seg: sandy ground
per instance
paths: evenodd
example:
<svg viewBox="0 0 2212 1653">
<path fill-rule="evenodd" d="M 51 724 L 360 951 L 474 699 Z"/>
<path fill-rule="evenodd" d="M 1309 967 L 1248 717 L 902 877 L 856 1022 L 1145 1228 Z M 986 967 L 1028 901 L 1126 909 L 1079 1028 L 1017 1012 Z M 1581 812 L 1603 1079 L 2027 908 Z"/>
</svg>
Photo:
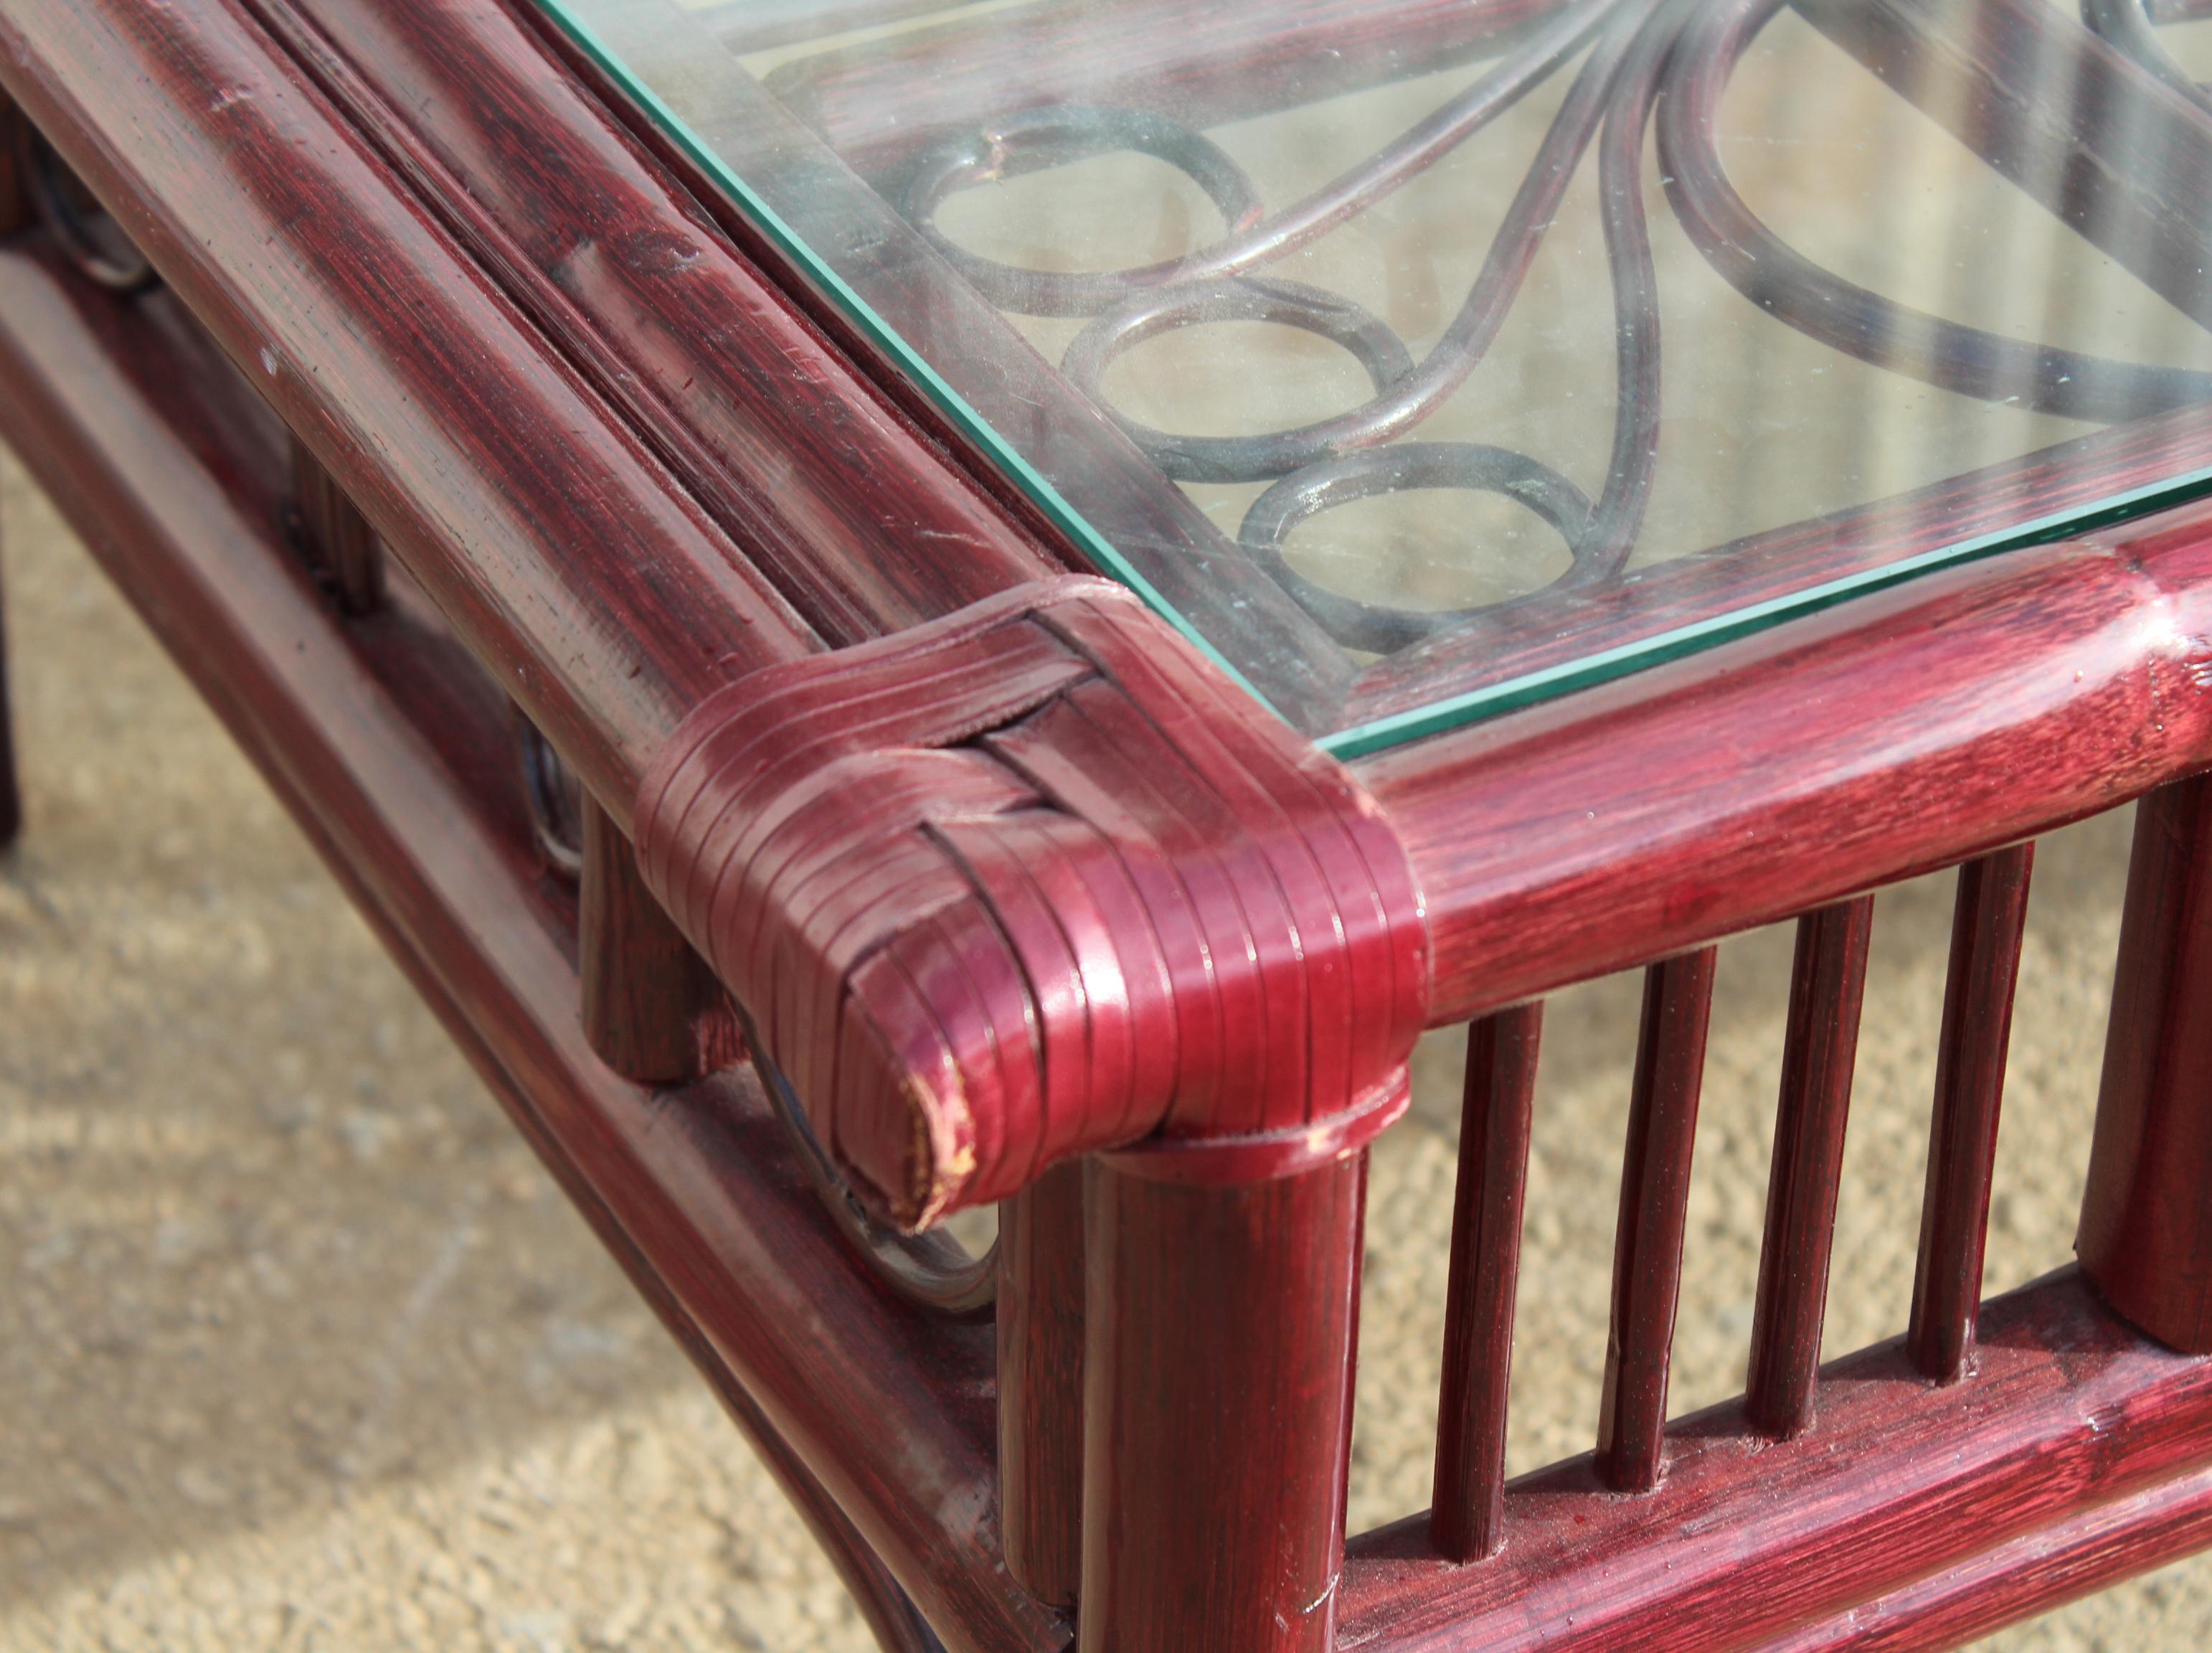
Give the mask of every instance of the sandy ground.
<svg viewBox="0 0 2212 1653">
<path fill-rule="evenodd" d="M 8 593 L 31 831 L 0 876 L 0 1649 L 682 1649 L 861 1650 L 859 1620 L 777 1492 L 387 962 L 269 796 L 11 462 L 3 479 Z M 1592 1432 L 1636 985 L 1615 979 L 1560 997 L 1549 1010 L 1512 1417 L 1518 1467 L 1585 1449 Z M 2064 1260 L 2079 1186 L 2125 849 L 2125 819 L 2108 818 L 2047 842 L 2039 868 L 1990 1253 L 1993 1290 Z M 1828 1338 L 1832 1354 L 1894 1332 L 1908 1300 L 1950 891 L 1936 879 L 1885 896 L 1878 924 Z M 1396 1517 L 1425 1503 L 1455 1116 L 1456 1050 L 1443 1040 L 1425 1052 L 1416 1115 L 1387 1138 L 1376 1162 L 1353 1524 Z M 1674 1398 L 1685 1411 L 1741 1387 L 1790 943 L 1772 932 L 1727 949 L 1701 1131 Z M 2186 1565 L 1996 1638 L 2001 1649 L 2194 1650 L 2212 1622 L 2212 1565 Z"/>
</svg>

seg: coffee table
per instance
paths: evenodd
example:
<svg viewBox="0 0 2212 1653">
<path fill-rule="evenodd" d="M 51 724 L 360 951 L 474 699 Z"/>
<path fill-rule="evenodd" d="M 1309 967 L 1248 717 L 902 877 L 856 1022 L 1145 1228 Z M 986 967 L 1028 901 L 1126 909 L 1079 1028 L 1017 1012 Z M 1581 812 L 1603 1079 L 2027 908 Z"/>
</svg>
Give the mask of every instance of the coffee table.
<svg viewBox="0 0 2212 1653">
<path fill-rule="evenodd" d="M 0 427 L 252 755 L 554 1172 L 782 1479 L 890 1648 L 1942 1647 L 2212 1540 L 2212 978 L 2206 974 L 2212 650 L 2212 128 L 2189 3 L 2035 0 L 1281 0 L 1261 5 L 619 0 L 0 0 L 12 163 L 0 193 Z M 1647 992 L 1623 1169 L 1604 1406 L 1587 1456 L 1504 1485 L 1505 1387 L 1542 994 L 1640 965 Z M 2034 835 L 2142 798 L 2078 1267 L 1980 1302 L 1992 1154 Z M 1470 1034 L 1433 1509 L 1349 1540 L 1343 1530 L 1366 1146 L 1402 1112 L 1415 1036 L 1464 1022 Z M 1915 1298 L 1899 1340 L 1822 1367 L 1820 1330 L 1875 887 L 1961 866 Z M 1670 1424 L 1666 1378 L 1716 939 L 1790 916 L 1799 933 L 1746 1396 Z M 995 1203 L 996 1253 L 971 1258 L 935 1225 Z"/>
</svg>

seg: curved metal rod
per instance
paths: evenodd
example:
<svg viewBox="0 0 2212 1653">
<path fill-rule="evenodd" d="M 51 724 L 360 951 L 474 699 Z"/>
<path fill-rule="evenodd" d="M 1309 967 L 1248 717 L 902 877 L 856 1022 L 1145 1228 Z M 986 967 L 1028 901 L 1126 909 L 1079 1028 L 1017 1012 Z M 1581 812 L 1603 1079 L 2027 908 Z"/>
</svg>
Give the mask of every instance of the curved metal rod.
<svg viewBox="0 0 2212 1653">
<path fill-rule="evenodd" d="M 1356 408 L 1304 426 L 1234 441 L 1212 450 L 1214 479 L 1246 480 L 1278 477 L 1357 449 L 1380 446 L 1419 423 L 1460 386 L 1482 359 L 1501 326 L 1552 223 L 1574 172 L 1604 120 L 1608 95 L 1646 17 L 1659 0 L 1626 0 L 1579 72 L 1492 242 L 1480 271 L 1457 314 L 1428 356 L 1388 389 Z M 1156 309 L 1154 326 L 1177 325 L 1173 307 L 1155 304 L 1158 295 L 1140 294 L 1132 306 Z M 1096 382 L 1072 372 L 1074 381 L 1111 412 Z M 1121 317 L 1108 315 L 1091 325 L 1109 334 L 1122 325 Z M 1196 301 L 1196 290 L 1185 288 L 1185 306 Z"/>
<path fill-rule="evenodd" d="M 877 1221 L 831 1161 L 784 1075 L 763 1056 L 751 1022 L 739 1010 L 749 1051 L 769 1099 L 815 1191 L 842 1234 L 890 1289 L 916 1306 L 951 1319 L 980 1319 L 993 1313 L 997 1292 L 999 1247 L 996 1240 L 981 1257 L 974 1257 L 947 1235 L 936 1231 L 907 1235 Z"/>
<path fill-rule="evenodd" d="M 1598 28 L 1620 0 L 1576 0 L 1561 7 L 1476 82 L 1376 154 L 1276 215 L 1232 222 L 1222 240 L 1182 257 L 1094 278 L 1105 291 L 1088 310 L 1020 313 L 1093 314 L 1149 288 L 1191 284 L 1242 273 L 1310 244 L 1391 193 L 1518 102 L 1528 91 L 1546 79 Z M 963 154 L 993 143 L 992 127 L 952 141 L 925 161 L 907 197 L 906 213 L 944 251 L 945 245 L 919 204 L 933 212 L 942 194 L 930 180 Z M 963 269 L 970 255 L 955 247 L 950 257 Z M 1175 164 L 1184 165 L 1183 156 L 1146 149 Z M 979 184 L 998 174 L 986 171 L 966 180 Z M 1199 136 L 1182 128 L 1187 143 Z"/>
<path fill-rule="evenodd" d="M 1613 82 L 1600 145 L 1601 208 L 1615 312 L 1617 391 L 1613 443 L 1604 489 L 1593 506 L 1572 484 L 1534 460 L 1498 448 L 1458 444 L 1405 444 L 1328 459 L 1293 473 L 1255 501 L 1239 536 L 1245 547 L 1340 644 L 1388 652 L 1467 623 L 1500 605 L 1441 611 L 1411 610 L 1328 591 L 1297 573 L 1283 557 L 1282 540 L 1298 521 L 1344 500 L 1421 486 L 1468 487 L 1503 492 L 1534 509 L 1561 534 L 1571 553 L 1568 569 L 1545 589 L 1587 585 L 1617 573 L 1632 551 L 1647 506 L 1656 461 L 1662 402 L 1657 287 L 1641 189 L 1644 143 L 1683 0 L 1645 21 Z"/>
<path fill-rule="evenodd" d="M 48 141 L 26 120 L 19 123 L 18 154 L 24 180 L 40 218 L 68 258 L 87 278 L 112 292 L 127 296 L 148 290 L 158 284 L 160 277 L 149 260 L 117 229 L 111 238 L 126 250 L 120 255 L 106 244 L 86 219 L 72 192 L 73 180 Z"/>
<path fill-rule="evenodd" d="M 1401 339 L 1380 318 L 1352 302 L 1304 284 L 1257 277 L 1158 289 L 1094 321 L 1072 343 L 1061 365 L 1063 372 L 1103 406 L 1101 382 L 1107 367 L 1123 352 L 1152 337 L 1186 326 L 1226 321 L 1268 321 L 1307 331 L 1342 345 L 1361 363 L 1378 395 L 1413 372 L 1413 362 Z M 1115 424 L 1170 478 L 1184 481 L 1235 482 L 1252 479 L 1251 438 L 1195 436 L 1161 431 L 1115 412 Z"/>
<path fill-rule="evenodd" d="M 2208 113 L 2212 113 L 2212 92 L 2190 75 L 2166 51 L 2142 0 L 2081 0 L 2081 14 L 2086 26 Z"/>
<path fill-rule="evenodd" d="M 583 800 L 580 783 L 551 744 L 517 706 L 513 712 L 515 742 L 526 803 L 537 846 L 555 875 L 572 882 L 581 878 L 583 856 Z"/>
<path fill-rule="evenodd" d="M 1421 489 L 1446 488 L 1500 493 L 1529 508 L 1557 530 L 1580 565 L 1590 547 L 1591 501 L 1575 484 L 1539 461 L 1510 450 L 1472 443 L 1410 442 L 1346 455 L 1305 468 L 1271 486 L 1254 502 L 1240 530 L 1240 541 L 1258 564 L 1285 589 L 1340 644 L 1381 653 L 1397 650 L 1484 613 L 1491 605 L 1448 611 L 1401 609 L 1355 599 L 1327 589 L 1299 574 L 1284 558 L 1281 545 L 1293 527 L 1308 517 L 1352 500 Z"/>
<path fill-rule="evenodd" d="M 2014 401 L 2034 411 L 2100 423 L 2117 423 L 2212 400 L 2212 374 L 2134 364 L 1994 334 L 1912 309 L 1834 275 L 1792 249 L 1753 214 L 1727 179 L 1715 135 L 1718 103 L 1731 71 L 1752 40 L 1787 0 L 1709 0 L 1693 12 L 1665 74 L 1657 119 L 1662 178 L 1676 217 L 1709 263 L 1744 296 L 1790 326 L 1840 352 L 1953 392 L 1990 401 Z"/>
<path fill-rule="evenodd" d="M 1208 195 L 1233 235 L 1257 223 L 1261 210 L 1256 187 L 1240 166 L 1208 137 L 1164 117 L 1133 110 L 1063 106 L 1024 112 L 953 140 L 924 157 L 908 186 L 901 210 L 943 257 L 996 305 L 1015 313 L 1043 316 L 1075 316 L 1092 314 L 1115 302 L 1164 265 L 1122 271 L 1055 272 L 1011 265 L 970 252 L 944 235 L 934 221 L 939 206 L 952 193 L 1027 171 L 1121 150 L 1148 154 L 1180 169 Z"/>
</svg>

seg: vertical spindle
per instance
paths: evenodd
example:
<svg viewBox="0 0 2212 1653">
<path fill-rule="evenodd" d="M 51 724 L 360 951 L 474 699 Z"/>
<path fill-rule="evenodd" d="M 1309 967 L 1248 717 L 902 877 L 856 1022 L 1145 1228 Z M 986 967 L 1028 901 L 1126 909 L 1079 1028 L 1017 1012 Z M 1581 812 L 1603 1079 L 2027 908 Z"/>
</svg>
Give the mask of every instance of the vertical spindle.
<svg viewBox="0 0 2212 1653">
<path fill-rule="evenodd" d="M 1868 894 L 1807 913 L 1799 920 L 1747 1382 L 1747 1411 L 1754 1428 L 1784 1439 L 1801 1433 L 1810 1424 L 1874 901 Z"/>
<path fill-rule="evenodd" d="M 385 581 L 380 544 L 369 523 L 309 449 L 296 436 L 292 439 L 293 499 L 297 535 L 310 564 L 345 614 L 358 617 L 375 612 L 382 605 Z"/>
<path fill-rule="evenodd" d="M 1661 1466 L 1671 1349 L 1679 1296 L 1688 1187 L 1717 955 L 1711 947 L 1653 964 L 1646 976 L 1616 1236 L 1613 1297 L 1597 1451 L 1598 1474 L 1617 1491 L 1648 1491 L 1656 1484 Z"/>
<path fill-rule="evenodd" d="M 2033 845 L 2008 847 L 1962 865 L 1960 870 L 1936 1074 L 1933 1122 L 1907 1348 L 1917 1369 L 1940 1382 L 1953 1382 L 1965 1375 L 1971 1363 L 1981 1286 L 1991 1181 L 2012 1013 L 2027 910 Z"/>
<path fill-rule="evenodd" d="M 642 1084 L 682 1083 L 738 1059 L 742 1047 L 736 1021 L 721 985 L 645 886 L 630 844 L 595 799 L 585 799 L 579 942 L 585 1035 L 595 1052 L 616 1071 Z"/>
<path fill-rule="evenodd" d="M 2162 787 L 2139 802 L 2092 1154 L 2077 1245 L 2083 1271 L 2118 1312 L 2170 1347 L 2192 1353 L 2212 1352 L 2212 778 L 2200 776 Z"/>
<path fill-rule="evenodd" d="M 1466 1562 L 1494 1552 L 1501 1539 L 1508 1386 L 1526 1176 L 1542 1009 L 1540 1002 L 1501 1011 L 1470 1025 L 1449 1270 L 1446 1320 L 1431 1522 L 1432 1542 L 1447 1558 Z"/>
</svg>

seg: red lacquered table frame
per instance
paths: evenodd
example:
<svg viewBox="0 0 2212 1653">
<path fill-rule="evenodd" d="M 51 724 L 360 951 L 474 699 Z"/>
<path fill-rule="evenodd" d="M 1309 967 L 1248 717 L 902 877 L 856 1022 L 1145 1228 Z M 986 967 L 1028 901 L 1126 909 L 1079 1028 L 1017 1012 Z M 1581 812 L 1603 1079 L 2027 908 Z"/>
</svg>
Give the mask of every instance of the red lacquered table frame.
<svg viewBox="0 0 2212 1653">
<path fill-rule="evenodd" d="M 651 137 L 634 129 L 526 9 L 496 0 L 204 0 L 179 8 L 0 0 L 0 83 L 161 278 L 100 284 L 27 198 L 28 130 L 0 196 L 0 427 L 274 784 L 561 1181 L 783 1479 L 889 1647 L 902 1649 L 1756 1648 L 1942 1647 L 2212 1540 L 2212 906 L 2211 509 L 2197 508 L 1953 569 L 1604 686 L 1344 766 L 1261 709 L 1074 553 Z M 1592 1455 L 1504 1484 L 1505 1373 L 1542 993 L 1638 964 L 1649 973 L 1623 1183 L 1604 1408 Z M 1979 1252 L 2033 835 L 2142 797 L 2078 1268 L 1982 1305 Z M 1367 1143 L 1397 1114 L 1417 1033 L 1472 1024 L 1433 1510 L 1349 1541 L 1342 1531 Z M 1963 863 L 1912 1318 L 1899 1340 L 1820 1368 L 1820 1330 L 1873 887 Z M 1747 1394 L 1668 1426 L 1665 1382 L 1715 940 L 1792 915 L 1800 925 Z M 996 1311 L 921 1305 L 854 1248 L 775 1115 L 787 1077 L 836 1171 L 896 1223 L 1000 1202 Z M 550 866 L 513 757 L 515 708 L 581 782 L 579 886 Z M 1916 505 L 1778 538 L 1768 559 L 1862 553 Z M 2179 415 L 2099 463 L 2171 467 L 2202 423 Z M 606 256 L 571 259 L 592 213 Z M 1178 507 L 1132 483 L 1131 515 Z M 2060 465 L 2013 479 L 2063 491 Z"/>
</svg>

